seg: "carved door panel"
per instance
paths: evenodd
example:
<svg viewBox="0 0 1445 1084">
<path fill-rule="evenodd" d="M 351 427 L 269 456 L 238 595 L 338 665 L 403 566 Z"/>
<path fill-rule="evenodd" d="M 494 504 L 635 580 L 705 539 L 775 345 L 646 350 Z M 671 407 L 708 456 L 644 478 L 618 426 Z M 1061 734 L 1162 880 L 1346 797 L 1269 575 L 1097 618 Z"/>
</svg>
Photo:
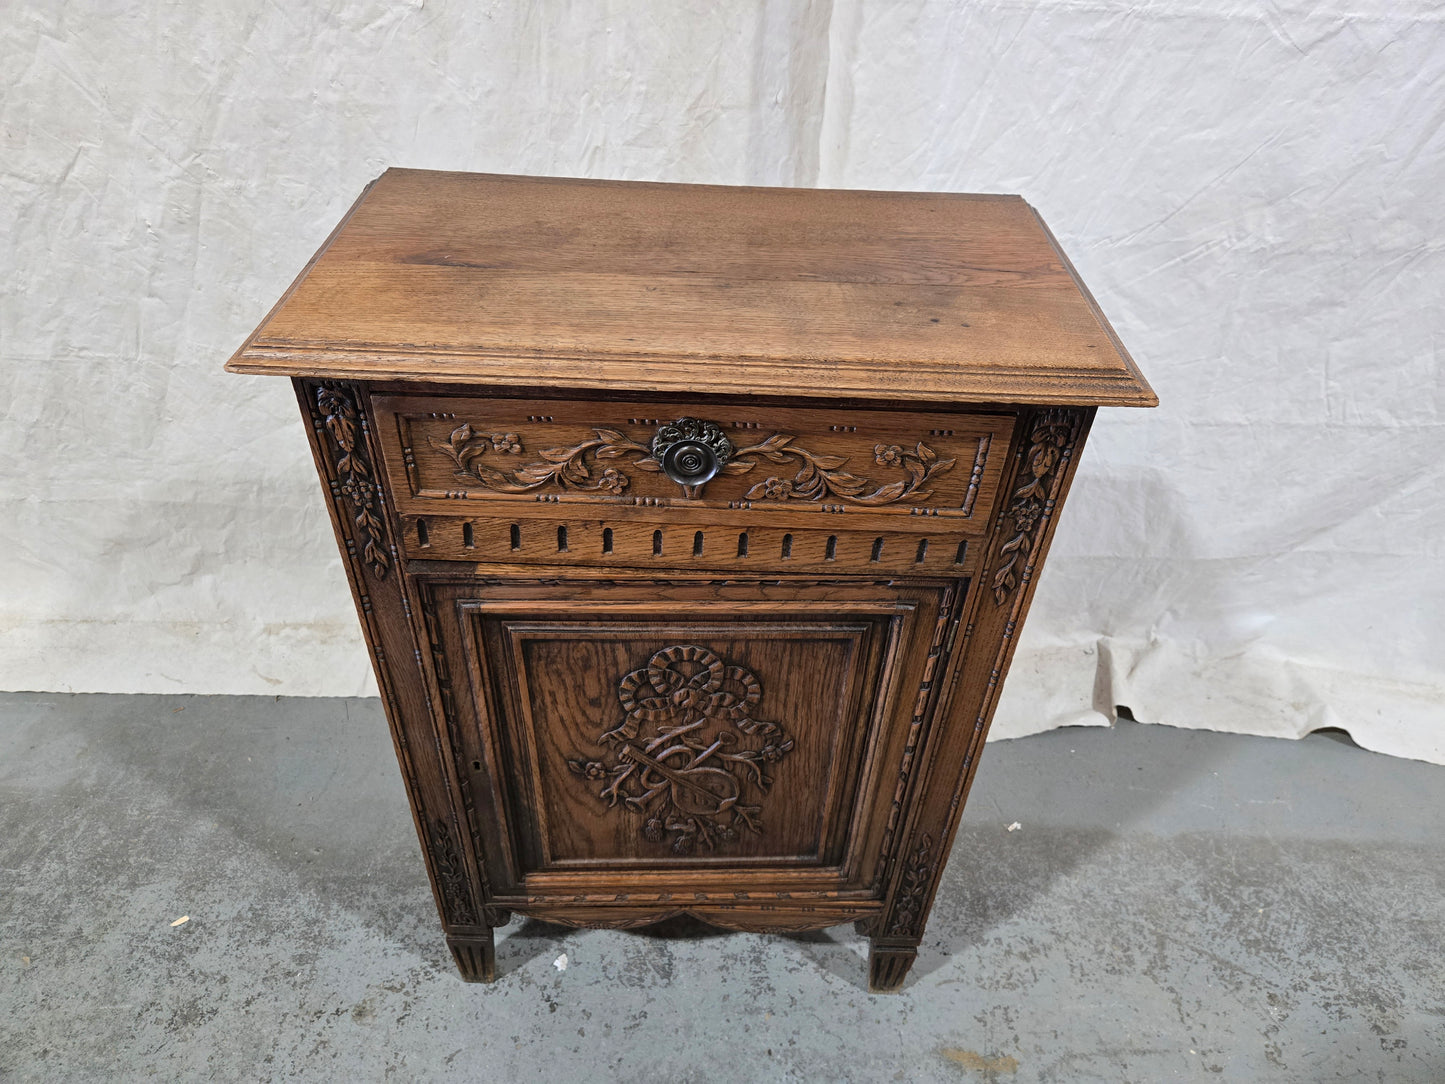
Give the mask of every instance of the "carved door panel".
<svg viewBox="0 0 1445 1084">
<path fill-rule="evenodd" d="M 801 582 L 690 584 L 643 582 L 607 584 L 432 583 L 423 591 L 449 704 L 449 732 L 491 896 L 535 898 L 606 887 L 610 879 L 649 877 L 676 889 L 754 891 L 785 884 L 791 889 L 871 893 L 902 795 L 955 587 L 942 583 L 911 586 Z"/>
</svg>

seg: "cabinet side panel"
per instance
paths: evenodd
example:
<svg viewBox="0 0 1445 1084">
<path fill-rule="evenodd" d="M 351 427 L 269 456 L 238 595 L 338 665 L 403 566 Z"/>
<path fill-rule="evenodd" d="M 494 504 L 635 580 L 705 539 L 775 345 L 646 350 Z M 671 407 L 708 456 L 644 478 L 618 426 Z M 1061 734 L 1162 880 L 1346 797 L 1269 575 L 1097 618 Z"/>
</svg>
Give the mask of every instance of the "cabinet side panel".
<svg viewBox="0 0 1445 1084">
<path fill-rule="evenodd" d="M 465 835 L 459 830 L 437 739 L 418 643 L 405 593 L 400 560 L 362 389 L 353 384 L 295 379 L 293 383 L 307 427 L 308 436 L 379 687 L 440 914 L 449 932 L 485 925 L 481 900 L 465 857 Z"/>
<path fill-rule="evenodd" d="M 962 647 L 955 655 L 938 709 L 941 725 L 935 728 L 920 773 L 919 789 L 892 865 L 887 909 L 870 931 L 875 946 L 918 944 L 944 864 L 950 852 L 959 820 L 1037 580 L 1094 413 L 1094 408 L 1052 408 L 1027 411 L 1021 416 L 1006 481 L 981 571 L 968 596 Z"/>
</svg>

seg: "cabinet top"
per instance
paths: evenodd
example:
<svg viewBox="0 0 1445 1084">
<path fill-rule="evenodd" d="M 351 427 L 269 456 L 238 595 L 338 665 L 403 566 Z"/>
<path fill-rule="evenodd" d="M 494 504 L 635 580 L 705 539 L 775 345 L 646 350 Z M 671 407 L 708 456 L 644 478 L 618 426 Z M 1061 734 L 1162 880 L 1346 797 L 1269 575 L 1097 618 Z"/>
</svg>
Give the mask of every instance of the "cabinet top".
<svg viewBox="0 0 1445 1084">
<path fill-rule="evenodd" d="M 1018 196 L 743 187 L 540 178 L 391 169 L 369 186 L 276 306 L 227 365 L 230 372 L 625 391 L 747 394 L 930 402 L 1155 405 L 1157 399 L 1037 213 Z"/>
</svg>

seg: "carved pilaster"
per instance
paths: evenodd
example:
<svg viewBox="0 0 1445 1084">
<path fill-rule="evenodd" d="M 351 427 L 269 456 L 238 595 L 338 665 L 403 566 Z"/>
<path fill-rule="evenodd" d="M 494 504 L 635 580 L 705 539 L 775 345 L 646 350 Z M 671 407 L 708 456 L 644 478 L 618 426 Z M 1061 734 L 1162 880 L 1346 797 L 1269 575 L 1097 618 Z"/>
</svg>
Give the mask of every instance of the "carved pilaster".
<svg viewBox="0 0 1445 1084">
<path fill-rule="evenodd" d="M 1004 521 L 1012 526 L 1007 539 L 1000 547 L 991 586 L 996 604 L 1001 606 L 1020 583 L 1028 581 L 1037 562 L 1034 553 L 1039 534 L 1052 514 L 1061 478 L 1066 473 L 1081 426 L 1082 410 L 1060 408 L 1042 411 L 1034 416 L 1029 437 L 1030 443 Z"/>
<path fill-rule="evenodd" d="M 889 870 L 889 862 L 896 832 L 903 813 L 918 752 L 926 738 L 925 725 L 936 702 L 934 694 L 935 682 L 940 675 L 940 661 L 945 652 L 950 630 L 956 628 L 954 611 L 959 589 L 951 586 L 945 594 L 935 626 L 921 683 L 918 689 L 902 758 L 898 769 L 894 795 L 883 840 L 875 885 L 881 885 Z"/>
<path fill-rule="evenodd" d="M 454 763 L 462 760 L 457 719 L 457 711 L 450 666 L 443 642 L 436 600 L 423 594 L 420 600 L 420 608 L 429 646 L 433 681 L 438 695 L 442 726 L 440 732 Z M 478 820 L 469 773 L 457 771 L 456 782 L 465 822 L 474 840 L 480 838 Z M 476 865 L 477 876 L 481 887 L 482 899 L 486 900 L 491 894 L 484 863 L 479 856 Z M 505 921 L 498 923 L 488 921 L 487 925 L 504 925 Z M 465 860 L 459 859 L 459 866 Z"/>
<path fill-rule="evenodd" d="M 381 490 L 365 437 L 366 422 L 354 387 L 340 382 L 325 382 L 314 387 L 316 413 L 312 416 L 328 436 L 332 467 L 335 473 L 333 496 L 345 499 L 352 519 L 354 540 L 358 543 L 361 557 L 378 579 L 384 579 L 392 563 L 385 524 L 381 509 Z"/>
<path fill-rule="evenodd" d="M 429 826 L 429 840 L 447 921 L 455 926 L 469 926 L 476 922 L 476 914 L 471 901 L 471 893 L 463 860 L 454 838 L 450 825 L 442 817 L 436 817 Z"/>
<path fill-rule="evenodd" d="M 892 919 L 888 927 L 889 936 L 920 937 L 927 908 L 930 887 L 939 862 L 931 834 L 924 832 L 917 844 L 905 860 L 902 878 L 894 903 Z"/>
</svg>

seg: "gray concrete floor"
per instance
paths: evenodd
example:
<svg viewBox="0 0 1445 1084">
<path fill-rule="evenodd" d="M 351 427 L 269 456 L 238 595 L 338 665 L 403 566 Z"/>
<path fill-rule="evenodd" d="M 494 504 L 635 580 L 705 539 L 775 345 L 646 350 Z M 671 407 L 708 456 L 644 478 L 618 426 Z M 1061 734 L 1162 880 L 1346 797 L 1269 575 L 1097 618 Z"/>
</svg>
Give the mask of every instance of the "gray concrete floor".
<svg viewBox="0 0 1445 1084">
<path fill-rule="evenodd" d="M 865 990 L 866 943 L 847 928 L 807 936 L 769 937 L 679 927 L 659 933 L 577 931 L 515 921 L 498 942 L 499 981 L 489 988 L 461 983 L 441 938 L 378 701 L 17 694 L 0 697 L 0 1079 L 57 1081 L 114 1079 L 573 1081 L 1445 1081 L 1445 768 L 1373 755 L 1327 735 L 1291 742 L 1120 723 L 1113 729 L 1073 729 L 989 746 L 918 962 L 901 995 L 872 997 Z"/>
</svg>

